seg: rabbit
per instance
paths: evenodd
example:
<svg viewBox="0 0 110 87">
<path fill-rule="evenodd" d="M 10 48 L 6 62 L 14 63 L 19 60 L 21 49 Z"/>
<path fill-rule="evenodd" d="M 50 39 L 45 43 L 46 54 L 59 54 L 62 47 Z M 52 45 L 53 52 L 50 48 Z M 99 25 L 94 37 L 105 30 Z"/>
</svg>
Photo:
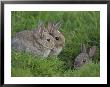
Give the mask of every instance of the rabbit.
<svg viewBox="0 0 110 87">
<path fill-rule="evenodd" d="M 38 56 L 44 57 L 48 57 L 48 56 L 50 52 L 52 48 L 53 49 L 55 45 L 54 42 L 54 38 L 48 33 L 46 28 L 42 25 L 39 25 L 37 29 L 31 30 L 26 30 L 19 32 L 14 36 L 16 37 L 13 37 L 11 42 L 12 44 L 11 43 L 12 48 L 17 50 L 18 51 L 22 51 L 30 53 L 33 55 Z"/>
<path fill-rule="evenodd" d="M 61 24 L 60 22 L 56 23 L 57 24 L 50 22 L 48 22 L 48 28 L 47 29 L 49 33 L 55 40 L 53 41 L 55 41 L 55 45 L 53 49 L 52 48 L 49 55 L 54 56 L 58 56 L 60 52 L 61 52 L 63 47 L 64 47 L 65 42 L 65 38 L 63 34 L 57 30 L 60 28 Z"/>
<path fill-rule="evenodd" d="M 92 46 L 89 51 L 88 53 L 85 46 L 85 44 L 81 44 L 81 52 L 75 59 L 74 64 L 74 68 L 77 69 L 87 63 L 89 63 L 90 59 L 90 58 L 94 56 L 96 50 L 96 46 Z"/>
</svg>

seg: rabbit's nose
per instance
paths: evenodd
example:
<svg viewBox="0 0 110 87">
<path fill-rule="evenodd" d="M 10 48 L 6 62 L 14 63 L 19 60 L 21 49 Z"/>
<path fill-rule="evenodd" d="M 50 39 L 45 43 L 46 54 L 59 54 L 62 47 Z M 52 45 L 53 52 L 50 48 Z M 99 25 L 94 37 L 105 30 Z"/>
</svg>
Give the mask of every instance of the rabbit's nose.
<svg viewBox="0 0 110 87">
<path fill-rule="evenodd" d="M 50 39 L 47 39 L 48 42 L 50 42 Z"/>
<path fill-rule="evenodd" d="M 81 62 L 75 61 L 74 66 L 78 67 L 80 63 Z"/>
</svg>

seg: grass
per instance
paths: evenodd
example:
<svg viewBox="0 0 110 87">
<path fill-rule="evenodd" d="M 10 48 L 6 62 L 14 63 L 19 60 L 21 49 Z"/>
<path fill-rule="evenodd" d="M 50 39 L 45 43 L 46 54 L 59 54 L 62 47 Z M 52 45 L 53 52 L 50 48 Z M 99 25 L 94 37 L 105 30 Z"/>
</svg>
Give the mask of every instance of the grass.
<svg viewBox="0 0 110 87">
<path fill-rule="evenodd" d="M 54 76 L 52 77 L 60 76 L 83 77 L 95 77 L 100 76 L 100 64 L 99 66 L 100 58 L 100 53 L 99 55 L 100 47 L 100 12 L 95 11 L 81 12 L 44 12 L 28 12 L 13 11 L 11 16 L 12 22 L 11 26 L 12 26 L 11 32 L 13 37 L 17 32 L 30 29 L 30 30 L 37 27 L 38 26 L 37 24 L 39 20 L 42 20 L 46 25 L 49 21 L 53 21 L 56 22 L 61 21 L 62 23 L 62 25 L 59 31 L 62 32 L 65 37 L 66 41 L 65 46 L 62 51 L 58 56 L 57 58 L 49 58 L 44 59 L 27 54 L 29 53 L 17 52 L 13 50 L 12 49 L 12 53 L 11 58 L 12 58 L 11 63 L 11 74 L 13 77 L 20 76 L 28 77 L 31 76 L 37 77 L 42 76 Z M 95 45 L 97 46 L 97 50 L 95 55 L 93 58 L 93 62 L 85 65 L 78 70 L 74 70 L 73 65 L 74 60 L 76 56 L 80 53 L 80 43 L 85 43 L 88 47 L 94 45 Z"/>
</svg>

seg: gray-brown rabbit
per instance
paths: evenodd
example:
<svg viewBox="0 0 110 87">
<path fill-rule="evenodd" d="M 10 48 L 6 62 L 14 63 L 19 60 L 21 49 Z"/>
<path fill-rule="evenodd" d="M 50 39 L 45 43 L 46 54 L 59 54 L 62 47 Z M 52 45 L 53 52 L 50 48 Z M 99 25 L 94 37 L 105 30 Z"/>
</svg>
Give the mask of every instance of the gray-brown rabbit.
<svg viewBox="0 0 110 87">
<path fill-rule="evenodd" d="M 18 51 L 23 51 L 28 52 L 32 54 L 44 57 L 48 57 L 49 54 L 51 49 L 55 48 L 53 47 L 55 46 L 53 37 L 50 35 L 48 33 L 43 25 L 39 25 L 37 29 L 33 30 L 28 31 L 30 30 L 25 30 L 17 33 L 15 37 L 12 38 L 12 45 L 11 43 L 12 48 L 16 49 Z"/>
<path fill-rule="evenodd" d="M 49 22 L 48 24 L 48 28 L 47 28 L 50 35 L 54 38 L 55 42 L 55 46 L 54 47 L 51 51 L 49 55 L 53 55 L 56 56 L 61 52 L 63 47 L 64 47 L 65 42 L 65 38 L 63 34 L 57 30 L 60 28 L 61 24 L 60 22 L 56 23 L 57 24 Z"/>
<path fill-rule="evenodd" d="M 75 58 L 74 65 L 75 70 L 76 69 L 82 66 L 90 61 L 90 57 L 91 57 L 95 54 L 96 48 L 96 46 L 92 46 L 89 51 L 88 53 L 85 46 L 85 44 L 81 44 L 81 53 Z"/>
</svg>

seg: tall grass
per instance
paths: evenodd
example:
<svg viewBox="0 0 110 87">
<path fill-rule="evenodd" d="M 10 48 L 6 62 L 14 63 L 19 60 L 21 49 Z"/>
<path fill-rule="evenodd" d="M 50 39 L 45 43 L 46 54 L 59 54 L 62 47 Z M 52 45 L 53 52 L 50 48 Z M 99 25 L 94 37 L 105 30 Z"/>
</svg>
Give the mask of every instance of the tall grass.
<svg viewBox="0 0 110 87">
<path fill-rule="evenodd" d="M 86 12 L 82 11 L 78 12 L 70 12 L 72 11 L 66 12 L 62 12 L 64 11 L 58 12 L 45 12 L 47 11 L 41 12 L 31 12 L 33 11 L 27 12 L 13 11 L 11 14 L 11 21 L 12 19 L 11 28 L 12 36 L 14 36 L 17 32 L 25 30 L 30 30 L 37 27 L 38 26 L 38 22 L 39 20 L 43 21 L 46 24 L 46 26 L 49 21 L 56 22 L 61 21 L 62 23 L 62 25 L 59 31 L 62 32 L 65 37 L 66 41 L 65 46 L 62 51 L 58 56 L 57 58 L 48 58 L 44 59 L 36 57 L 33 56 L 26 53 L 17 52 L 13 50 L 12 51 L 11 70 L 12 76 L 83 76 L 99 76 L 100 70 L 100 64 L 99 66 L 100 58 L 100 53 L 99 55 L 100 47 L 100 12 L 96 11 L 90 11 Z M 74 60 L 76 56 L 80 53 L 80 43 L 84 43 L 89 47 L 93 45 L 96 45 L 97 47 L 96 53 L 94 57 L 93 58 L 93 62 L 89 64 L 82 67 L 78 70 L 74 70 L 73 65 Z"/>
</svg>

